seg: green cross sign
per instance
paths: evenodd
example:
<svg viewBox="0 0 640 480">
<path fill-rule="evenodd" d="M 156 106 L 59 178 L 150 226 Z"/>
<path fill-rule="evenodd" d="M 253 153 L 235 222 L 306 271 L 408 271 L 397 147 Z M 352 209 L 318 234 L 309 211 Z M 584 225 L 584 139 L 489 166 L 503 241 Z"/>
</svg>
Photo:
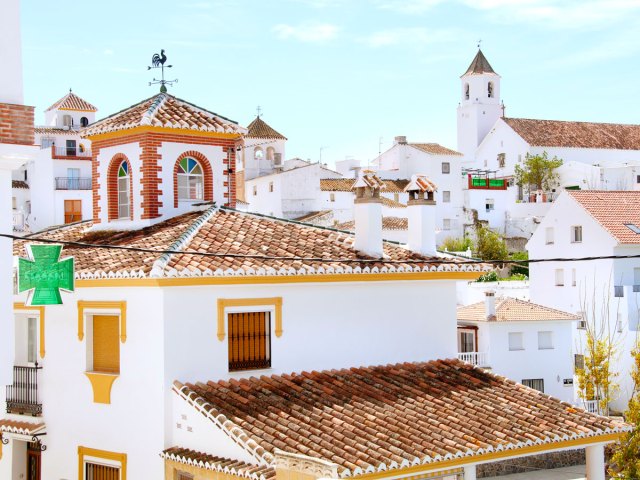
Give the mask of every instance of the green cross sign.
<svg viewBox="0 0 640 480">
<path fill-rule="evenodd" d="M 34 290 L 30 295 L 29 305 L 51 305 L 62 304 L 60 289 L 74 292 L 74 259 L 71 257 L 60 260 L 62 245 L 27 245 L 30 259 L 18 258 L 18 291 Z"/>
</svg>

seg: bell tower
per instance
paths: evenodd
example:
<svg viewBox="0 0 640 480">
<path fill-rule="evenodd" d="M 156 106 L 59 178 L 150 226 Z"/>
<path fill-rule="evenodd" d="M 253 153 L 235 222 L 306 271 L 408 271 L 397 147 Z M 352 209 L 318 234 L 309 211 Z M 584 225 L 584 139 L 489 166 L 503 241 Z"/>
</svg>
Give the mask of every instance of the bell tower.
<svg viewBox="0 0 640 480">
<path fill-rule="evenodd" d="M 477 53 L 467 70 L 461 77 L 460 103 L 457 109 L 457 149 L 464 154 L 466 163 L 474 161 L 475 150 L 502 114 L 502 108 L 500 98 L 500 77 L 493 69 L 479 48 Z"/>
</svg>

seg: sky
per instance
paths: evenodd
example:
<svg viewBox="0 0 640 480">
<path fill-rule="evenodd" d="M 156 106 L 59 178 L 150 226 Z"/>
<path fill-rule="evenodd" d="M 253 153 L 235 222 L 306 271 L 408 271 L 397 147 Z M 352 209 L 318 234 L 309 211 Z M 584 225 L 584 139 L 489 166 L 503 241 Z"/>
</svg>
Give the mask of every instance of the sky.
<svg viewBox="0 0 640 480">
<path fill-rule="evenodd" d="M 501 75 L 501 93 L 507 116 L 534 118 L 640 124 L 640 95 L 638 87 L 640 68 L 640 0 L 138 0 L 63 1 L 22 0 L 22 26 L 25 103 L 36 106 L 36 124 L 44 121 L 43 111 L 70 89 L 99 108 L 99 119 L 156 94 L 159 87 L 147 85 L 159 72 L 146 70 L 153 54 L 164 48 L 171 65 L 166 78 L 180 80 L 168 90 L 171 94 L 248 126 L 260 105 L 263 120 L 288 138 L 286 156 L 330 163 L 350 157 L 367 162 L 392 145 L 395 135 L 406 135 L 409 142 L 436 142 L 456 149 L 456 108 L 460 99 L 460 78 L 477 52 L 478 42 L 495 71 Z"/>
</svg>

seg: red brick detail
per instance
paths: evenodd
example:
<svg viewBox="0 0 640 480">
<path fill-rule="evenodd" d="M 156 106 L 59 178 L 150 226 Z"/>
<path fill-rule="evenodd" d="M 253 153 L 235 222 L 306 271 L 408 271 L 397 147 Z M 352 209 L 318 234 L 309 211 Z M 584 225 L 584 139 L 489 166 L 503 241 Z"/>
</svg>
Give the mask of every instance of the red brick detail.
<svg viewBox="0 0 640 480">
<path fill-rule="evenodd" d="M 34 107 L 30 106 L 12 104 L 0 103 L 0 144 L 9 144 L 34 145 L 35 141 L 34 130 Z"/>
<path fill-rule="evenodd" d="M 178 186 L 177 175 L 180 161 L 186 157 L 190 157 L 196 159 L 199 163 L 203 171 L 204 197 L 204 201 L 213 201 L 213 175 L 211 165 L 206 156 L 197 151 L 190 150 L 181 154 L 175 162 L 173 170 L 173 182 L 174 204 L 174 208 L 178 208 Z"/>
<path fill-rule="evenodd" d="M 159 209 L 163 205 L 160 200 L 162 193 L 160 186 L 162 180 L 160 174 L 162 167 L 160 164 L 161 157 L 158 153 L 158 148 L 162 143 L 162 137 L 158 138 L 151 134 L 146 134 L 139 143 L 142 150 L 140 171 L 141 177 L 140 181 L 141 187 L 141 204 L 142 210 L 141 219 L 152 219 L 160 217 Z"/>
<path fill-rule="evenodd" d="M 129 185 L 130 191 L 129 195 L 130 205 L 130 218 L 133 219 L 133 173 L 130 161 L 128 159 L 124 154 L 118 152 L 111 160 L 107 172 L 107 188 L 108 210 L 108 220 L 110 221 L 118 219 L 118 170 L 123 161 L 127 162 L 129 175 Z"/>
</svg>

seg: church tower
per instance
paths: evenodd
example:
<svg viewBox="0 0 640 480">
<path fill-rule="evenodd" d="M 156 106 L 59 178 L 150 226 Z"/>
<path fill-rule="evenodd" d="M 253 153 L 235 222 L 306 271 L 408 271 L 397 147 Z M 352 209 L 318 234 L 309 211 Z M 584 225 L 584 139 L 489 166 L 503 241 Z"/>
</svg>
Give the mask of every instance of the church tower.
<svg viewBox="0 0 640 480">
<path fill-rule="evenodd" d="M 500 97 L 500 77 L 493 69 L 480 49 L 466 71 L 461 77 L 461 99 L 457 111 L 457 149 L 464 154 L 466 163 L 474 161 L 475 150 L 493 126 L 502 113 Z"/>
</svg>

